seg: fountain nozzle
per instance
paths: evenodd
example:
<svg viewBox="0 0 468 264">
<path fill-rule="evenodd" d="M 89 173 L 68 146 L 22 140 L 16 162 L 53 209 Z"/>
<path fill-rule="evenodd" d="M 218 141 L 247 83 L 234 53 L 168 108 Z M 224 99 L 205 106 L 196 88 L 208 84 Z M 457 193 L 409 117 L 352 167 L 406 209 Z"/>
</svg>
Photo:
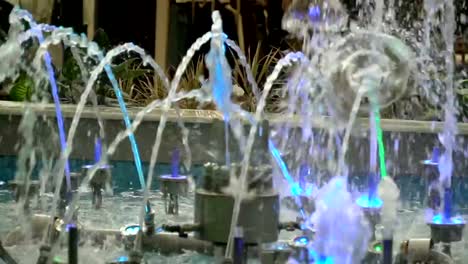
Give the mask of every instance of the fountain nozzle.
<svg viewBox="0 0 468 264">
<path fill-rule="evenodd" d="M 148 201 L 146 206 L 145 207 L 145 223 L 144 221 L 145 227 L 145 234 L 149 236 L 150 236 L 154 235 L 156 231 L 154 217 L 155 219 L 155 211 L 153 210 L 152 209 L 149 201 Z"/>
</svg>

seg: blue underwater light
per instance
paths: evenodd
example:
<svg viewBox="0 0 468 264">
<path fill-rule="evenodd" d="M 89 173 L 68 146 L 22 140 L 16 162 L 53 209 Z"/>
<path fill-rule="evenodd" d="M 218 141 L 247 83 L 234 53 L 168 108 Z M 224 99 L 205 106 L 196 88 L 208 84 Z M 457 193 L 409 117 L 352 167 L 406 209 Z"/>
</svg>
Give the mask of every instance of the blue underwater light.
<svg viewBox="0 0 468 264">
<path fill-rule="evenodd" d="M 120 256 L 117 260 L 118 263 L 124 262 L 128 262 L 129 260 L 128 256 Z"/>
<path fill-rule="evenodd" d="M 283 160 L 281 156 L 280 152 L 276 147 L 272 141 L 273 140 L 269 140 L 269 149 L 273 157 L 280 168 L 281 171 L 286 180 L 291 188 L 291 192 L 293 196 L 299 196 L 302 192 L 302 190 L 299 184 L 300 183 L 295 182 L 289 172 L 286 164 Z"/>
<path fill-rule="evenodd" d="M 301 236 L 296 238 L 293 240 L 295 246 L 303 247 L 308 245 L 310 240 L 309 239 L 309 238 L 305 236 Z"/>
<path fill-rule="evenodd" d="M 432 219 L 432 224 L 441 225 L 460 225 L 465 223 L 465 221 L 460 217 L 452 217 L 448 219 L 442 216 L 444 215 L 441 214 L 436 214 Z"/>
<path fill-rule="evenodd" d="M 356 201 L 357 204 L 362 208 L 381 208 L 383 204 L 383 201 L 379 198 L 377 197 L 369 198 L 369 195 L 365 194 L 363 195 L 361 195 Z"/>
<path fill-rule="evenodd" d="M 125 228 L 125 233 L 129 235 L 137 235 L 138 233 L 141 229 L 139 225 L 131 225 L 133 226 L 129 226 Z"/>
</svg>

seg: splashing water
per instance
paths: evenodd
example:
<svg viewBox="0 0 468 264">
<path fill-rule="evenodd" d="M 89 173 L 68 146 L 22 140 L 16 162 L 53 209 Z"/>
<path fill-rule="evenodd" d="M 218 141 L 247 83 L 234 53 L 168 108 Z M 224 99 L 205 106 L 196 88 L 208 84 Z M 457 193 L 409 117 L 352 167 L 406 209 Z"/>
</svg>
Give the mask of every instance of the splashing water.
<svg viewBox="0 0 468 264">
<path fill-rule="evenodd" d="M 341 263 L 346 264 L 359 263 L 364 258 L 371 235 L 369 224 L 347 190 L 347 179 L 344 177 L 334 177 L 324 186 L 318 191 L 316 199 L 316 210 L 310 218 L 309 223 L 313 227 L 316 232 L 316 237 L 311 246 L 312 250 L 322 259 L 331 259 L 335 263 Z"/>
<path fill-rule="evenodd" d="M 225 49 L 224 42 L 225 36 L 222 31 L 222 21 L 219 12 L 213 12 L 213 20 L 211 46 L 210 50 L 206 58 L 207 67 L 210 74 L 209 85 L 212 89 L 214 102 L 216 103 L 218 109 L 223 113 L 223 117 L 228 121 L 230 118 L 230 114 L 232 111 L 232 104 L 231 97 L 232 91 L 231 70 L 225 56 Z"/>
<path fill-rule="evenodd" d="M 305 220 L 306 217 L 305 212 L 303 208 L 301 198 L 300 200 L 300 195 L 304 195 L 306 194 L 303 190 L 299 183 L 295 181 L 294 180 L 289 172 L 289 171 L 286 164 L 281 157 L 281 155 L 279 151 L 276 147 L 271 139 L 268 142 L 269 151 L 270 151 L 273 158 L 278 167 L 279 167 L 281 172 L 283 176 L 286 180 L 289 186 L 291 195 L 293 196 L 296 203 L 299 206 L 301 215 Z"/>
<path fill-rule="evenodd" d="M 127 128 L 131 127 L 131 122 L 123 97 L 120 86 L 119 85 L 110 65 L 106 64 L 104 68 L 107 75 L 112 85 L 115 94 L 118 100 L 119 105 L 122 112 L 124 121 Z M 138 147 L 134 134 L 132 132 L 129 137 L 134 158 L 134 162 L 136 167 L 138 176 L 140 183 L 141 188 L 144 189 L 146 185 L 143 173 L 141 160 L 139 152 Z M 105 59 L 100 54 L 99 59 L 101 60 Z"/>
<path fill-rule="evenodd" d="M 423 3 L 425 11 L 428 15 L 425 19 L 424 23 L 425 27 L 425 36 L 424 40 L 426 56 L 431 55 L 430 51 L 433 49 L 440 52 L 440 56 L 435 58 L 440 60 L 440 64 L 444 66 L 443 71 L 446 76 L 439 76 L 443 81 L 443 88 L 445 92 L 445 98 L 438 98 L 438 100 L 445 99 L 443 103 L 444 115 L 444 125 L 442 133 L 439 135 L 439 139 L 443 146 L 444 150 L 440 157 L 438 167 L 440 176 L 439 178 L 440 188 L 443 193 L 443 212 L 435 212 L 434 220 L 440 213 L 445 222 L 450 223 L 452 215 L 451 209 L 452 207 L 452 194 L 451 185 L 453 170 L 453 152 L 455 141 L 455 137 L 458 130 L 456 116 L 457 110 L 455 106 L 454 83 L 454 72 L 455 68 L 454 59 L 454 49 L 455 15 L 454 0 L 439 1 L 427 0 Z M 440 37 L 443 39 L 444 44 L 443 48 L 433 45 L 433 40 Z M 440 31 L 436 29 L 440 29 L 441 35 L 436 34 Z"/>
<path fill-rule="evenodd" d="M 296 114 L 302 136 L 297 142 L 288 138 L 295 136 L 291 124 L 282 124 L 281 141 L 277 148 L 271 139 L 268 143 L 273 162 L 280 170 L 293 196 L 308 195 L 304 187 L 307 181 L 300 176 L 299 183 L 294 179 L 295 166 L 299 164 L 327 161 L 326 170 L 334 175 L 348 175 L 345 158 L 354 122 L 362 110 L 371 116 L 369 121 L 371 129 L 371 155 L 370 170 L 376 173 L 379 166 L 382 178 L 378 192 L 382 209 L 385 239 L 391 239 L 396 221 L 396 211 L 400 192 L 386 170 L 383 136 L 379 110 L 400 98 L 407 81 L 397 75 L 387 74 L 390 70 L 380 65 L 388 63 L 387 57 L 411 60 L 406 48 L 399 46 L 400 42 L 377 33 L 353 32 L 349 38 L 331 34 L 330 31 L 338 32 L 346 16 L 342 15 L 343 9 L 338 1 L 296 1 L 292 3 L 300 2 L 314 5 L 301 7 L 301 12 L 293 14 L 296 24 L 307 27 L 291 27 L 306 37 L 312 30 L 314 36 L 304 41 L 307 57 L 301 53 L 291 53 L 279 61 L 268 78 L 262 93 L 258 92 L 254 78 L 243 54 L 238 51 L 238 47 L 223 34 L 221 20 L 218 13 L 213 14 L 214 21 L 212 32 L 205 34 L 191 47 L 179 66 L 171 83 L 160 74 L 169 93 L 167 99 L 154 101 L 138 113 L 133 120 L 125 119 L 125 131 L 121 131 L 107 149 L 98 152 L 100 142 L 96 142 L 95 164 L 81 185 L 87 184 L 108 156 L 114 153 L 119 143 L 127 137 L 134 143 L 133 135 L 146 114 L 156 107 L 162 107 L 162 114 L 152 149 L 149 173 L 145 182 L 137 166 L 138 175 L 144 191 L 142 214 L 150 212 L 149 202 L 151 184 L 166 123 L 169 110 L 174 103 L 185 98 L 194 98 L 199 101 L 213 100 L 224 116 L 226 139 L 226 163 L 230 165 L 229 130 L 233 130 L 243 156 L 239 187 L 234 194 L 235 202 L 231 227 L 231 237 L 225 254 L 230 256 L 233 231 L 238 222 L 241 201 L 247 198 L 248 180 L 247 171 L 254 162 L 249 160 L 256 158 L 252 151 L 254 141 L 262 121 L 267 98 L 284 67 L 300 63 L 294 70 L 294 78 L 282 92 L 289 96 L 287 119 Z M 358 263 L 364 256 L 370 234 L 367 222 L 363 220 L 362 213 L 348 191 L 346 177 L 335 177 L 317 193 L 317 210 L 308 221 L 317 233 L 316 240 L 310 244 L 311 254 L 316 263 Z M 87 78 L 86 89 L 82 95 L 69 133 L 67 150 L 61 156 L 61 162 L 58 167 L 65 166 L 72 147 L 75 132 L 88 96 L 92 96 L 92 86 L 102 71 L 106 72 L 117 94 L 120 90 L 113 74 L 108 72 L 112 58 L 127 51 L 135 51 L 141 55 L 145 63 L 154 63 L 139 47 L 129 43 L 112 50 L 105 56 L 92 44 L 88 48 L 89 54 L 99 57 L 100 62 Z M 247 78 L 258 101 L 254 116 L 244 112 L 230 100 L 233 86 L 230 66 L 225 57 L 225 44 L 236 51 L 241 62 L 247 71 Z M 208 88 L 186 93 L 176 91 L 186 67 L 197 50 L 211 39 L 211 49 L 205 59 L 210 73 Z M 376 10 L 372 18 L 373 30 L 380 31 L 384 9 L 383 1 L 376 1 Z M 321 132 L 314 132 L 317 115 L 331 115 L 329 125 Z M 369 75 L 373 82 L 398 79 L 398 89 L 387 82 L 380 83 L 383 88 L 367 88 L 368 83 L 362 80 Z M 446 160 L 440 169 L 450 175 L 452 170 L 451 151 L 446 147 Z M 283 159 L 280 152 L 286 149 L 291 141 L 302 145 L 293 146 L 292 159 Z M 178 150 L 173 152 L 172 175 L 178 175 L 180 159 Z M 242 122 L 236 119 L 239 115 L 253 125 L 246 137 L 241 131 Z M 349 62 L 348 67 L 336 75 L 329 73 L 343 65 L 335 66 L 337 61 Z M 380 49 L 380 44 L 387 41 L 391 50 L 397 50 L 396 54 L 385 54 L 387 47 Z M 187 139 L 188 130 L 180 123 L 184 138 L 184 148 L 188 150 Z M 348 42 L 356 36 L 363 36 L 364 41 L 352 46 Z M 371 99 L 370 92 L 375 92 L 376 100 L 366 107 L 364 99 Z M 397 64 L 394 68 L 410 75 L 408 68 Z M 367 56 L 373 65 L 360 65 L 361 59 Z M 125 104 L 122 97 L 118 104 L 126 114 Z M 451 138 L 453 134 L 443 133 L 442 139 Z M 338 172 L 331 164 L 338 160 Z M 72 207 L 76 205 L 79 195 L 74 198 Z M 366 204 L 373 204 L 368 195 Z M 351 50 L 351 54 L 339 55 Z M 343 112 L 345 119 L 339 120 Z M 345 129 L 342 139 L 341 128 Z M 134 154 L 138 149 L 135 142 Z M 334 46 L 334 40 L 341 40 Z M 135 157 L 135 164 L 141 162 Z M 140 216 L 140 226 L 144 219 Z M 438 215 L 438 221 L 444 217 Z M 348 46 L 340 47 L 340 43 Z"/>
<path fill-rule="evenodd" d="M 455 136 L 457 132 L 456 113 L 454 91 L 454 84 L 453 80 L 454 76 L 454 46 L 455 42 L 454 38 L 455 26 L 455 12 L 453 0 L 445 1 L 445 12 L 444 17 L 445 19 L 443 29 L 444 34 L 443 35 L 447 51 L 446 53 L 445 60 L 447 74 L 445 82 L 446 96 L 444 129 L 441 140 L 445 150 L 439 163 L 440 181 L 445 190 L 444 199 L 444 218 L 449 220 L 452 216 L 451 210 L 452 204 L 451 189 L 451 180 L 453 172 L 453 150 L 455 142 Z"/>
<path fill-rule="evenodd" d="M 278 77 L 284 66 L 289 66 L 294 62 L 300 61 L 304 57 L 302 53 L 299 52 L 295 53 L 289 53 L 283 58 L 279 60 L 270 76 L 268 76 L 262 95 L 259 101 L 247 139 L 246 146 L 244 149 L 244 156 L 242 162 L 241 172 L 239 178 L 241 190 L 236 191 L 235 200 L 231 222 L 229 238 L 225 257 L 231 257 L 233 252 L 231 245 L 234 239 L 235 228 L 237 224 L 239 215 L 241 202 L 245 195 L 247 195 L 247 174 L 250 161 L 250 157 L 252 150 L 259 123 L 264 108 L 266 104 L 266 99 L 273 85 L 273 83 Z"/>
<path fill-rule="evenodd" d="M 378 189 L 378 194 L 383 203 L 381 211 L 383 231 L 383 239 L 393 239 L 393 234 L 398 222 L 397 215 L 397 211 L 399 204 L 399 199 L 400 191 L 399 189 L 391 177 L 386 177 L 381 180 Z"/>
<path fill-rule="evenodd" d="M 67 146 L 64 126 L 59 97 L 57 84 L 50 54 L 47 51 L 44 55 L 45 64 L 49 79 L 49 82 L 51 86 L 51 90 L 55 107 L 57 123 L 59 132 L 61 150 L 63 154 L 66 150 Z M 40 44 L 44 43 L 44 37 L 41 29 L 34 20 L 31 15 L 27 11 L 19 9 L 16 6 L 11 15 L 16 16 L 18 20 L 24 20 L 28 22 L 30 26 L 36 33 Z M 65 162 L 65 171 L 67 187 L 68 191 L 71 191 L 70 168 L 69 169 L 68 159 Z"/>
</svg>

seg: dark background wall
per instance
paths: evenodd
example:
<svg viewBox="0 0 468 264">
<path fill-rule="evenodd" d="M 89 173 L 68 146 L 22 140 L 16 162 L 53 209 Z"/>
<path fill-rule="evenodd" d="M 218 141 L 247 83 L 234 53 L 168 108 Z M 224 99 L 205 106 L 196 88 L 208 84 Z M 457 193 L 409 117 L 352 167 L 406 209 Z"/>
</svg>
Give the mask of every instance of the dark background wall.
<svg viewBox="0 0 468 264">
<path fill-rule="evenodd" d="M 115 45 L 127 42 L 132 42 L 144 48 L 149 53 L 154 55 L 155 25 L 156 1 L 152 0 L 143 0 L 133 1 L 127 0 L 123 1 L 109 0 L 97 0 L 96 15 L 97 27 L 103 29 L 108 35 L 111 41 L 111 43 Z"/>
</svg>

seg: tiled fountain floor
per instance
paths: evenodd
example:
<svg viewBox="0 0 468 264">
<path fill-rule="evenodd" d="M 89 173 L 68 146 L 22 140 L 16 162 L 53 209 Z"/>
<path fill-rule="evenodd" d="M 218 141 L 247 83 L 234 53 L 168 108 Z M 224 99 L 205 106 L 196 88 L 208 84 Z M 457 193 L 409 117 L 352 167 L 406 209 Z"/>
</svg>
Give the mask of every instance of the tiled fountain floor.
<svg viewBox="0 0 468 264">
<path fill-rule="evenodd" d="M 81 200 L 79 218 L 83 224 L 97 228 L 118 229 L 127 224 L 139 222 L 137 218 L 141 207 L 142 195 L 131 192 L 125 192 L 104 198 L 104 204 L 102 210 L 96 210 L 92 208 L 89 195 L 85 194 Z M 399 215 L 400 222 L 395 237 L 395 241 L 401 241 L 409 237 L 422 238 L 429 236 L 429 229 L 425 223 L 423 210 L 402 210 Z M 153 193 L 150 199 L 156 213 L 156 222 L 161 224 L 166 223 L 190 223 L 193 219 L 193 198 L 180 198 L 180 212 L 178 216 L 165 216 L 163 209 L 163 202 L 159 193 Z M 91 263 L 100 264 L 117 257 L 123 252 L 123 248 L 119 248 L 111 241 L 107 241 L 102 248 L 96 248 L 88 245 L 80 249 L 80 263 Z M 0 191 L 0 238 L 4 237 L 8 231 L 18 223 L 15 211 L 15 204 L 11 201 L 9 192 Z M 149 255 L 149 263 L 212 263 L 213 260 L 194 253 L 187 252 L 181 255 L 169 257 L 162 256 L 155 254 Z M 9 248 L 12 255 L 21 263 L 35 263 L 38 255 L 38 245 L 22 245 Z M 468 232 L 465 232 L 463 241 L 453 245 L 453 251 L 460 264 L 465 263 L 461 260 L 468 258 Z M 282 211 L 282 220 L 290 220 L 294 217 Z M 281 239 L 288 239 L 292 234 L 282 233 Z M 399 245 L 394 245 L 396 251 Z M 66 251 L 62 252 L 65 257 Z"/>
</svg>

